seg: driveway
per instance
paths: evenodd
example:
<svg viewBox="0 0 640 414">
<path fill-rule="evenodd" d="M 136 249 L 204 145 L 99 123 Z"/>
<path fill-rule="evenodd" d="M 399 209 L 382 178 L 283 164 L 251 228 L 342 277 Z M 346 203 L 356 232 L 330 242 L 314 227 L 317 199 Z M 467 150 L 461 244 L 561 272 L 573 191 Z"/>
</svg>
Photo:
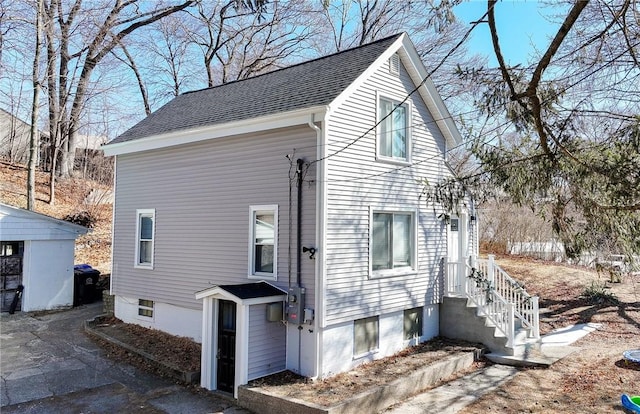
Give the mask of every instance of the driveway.
<svg viewBox="0 0 640 414">
<path fill-rule="evenodd" d="M 245 413 L 249 412 L 233 406 L 231 402 L 208 391 L 195 392 L 171 381 L 142 371 L 132 366 L 112 361 L 105 356 L 105 352 L 83 333 L 83 321 L 90 319 L 102 312 L 102 303 L 96 303 L 64 311 L 40 315 L 30 313 L 0 314 L 0 377 L 1 381 L 0 410 L 3 414 L 14 413 L 112 413 L 116 412 L 139 413 Z"/>
</svg>

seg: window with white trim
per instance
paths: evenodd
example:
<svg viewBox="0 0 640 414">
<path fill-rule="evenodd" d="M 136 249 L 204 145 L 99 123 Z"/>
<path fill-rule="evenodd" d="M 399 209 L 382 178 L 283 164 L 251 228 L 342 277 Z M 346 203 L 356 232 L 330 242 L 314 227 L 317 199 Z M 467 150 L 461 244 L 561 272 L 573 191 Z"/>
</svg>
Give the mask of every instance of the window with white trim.
<svg viewBox="0 0 640 414">
<path fill-rule="evenodd" d="M 268 205 L 264 206 L 250 206 L 250 233 L 249 256 L 249 277 L 258 278 L 267 278 L 276 279 L 277 263 L 277 247 L 278 209 L 277 205 Z"/>
<path fill-rule="evenodd" d="M 135 267 L 143 268 L 153 268 L 154 252 L 155 226 L 155 209 L 139 209 L 136 212 L 137 216 L 136 237 Z"/>
<path fill-rule="evenodd" d="M 384 211 L 372 211 L 370 243 L 371 244 L 370 253 L 371 270 L 373 276 L 380 276 L 400 274 L 415 270 L 416 243 L 415 234 L 415 213 L 406 211 L 388 212 Z"/>
<path fill-rule="evenodd" d="M 378 119 L 379 123 L 378 130 L 378 158 L 409 163 L 410 159 L 411 130 L 409 121 L 410 117 L 410 107 L 408 103 L 401 104 L 399 101 L 384 97 L 379 97 L 378 108 Z"/>
<path fill-rule="evenodd" d="M 138 315 L 141 316 L 149 318 L 153 318 L 154 306 L 154 302 L 151 300 L 139 299 L 138 308 Z"/>
<path fill-rule="evenodd" d="M 354 356 L 362 355 L 377 350 L 379 347 L 379 319 L 378 315 L 373 317 L 359 319 L 354 321 Z"/>
</svg>

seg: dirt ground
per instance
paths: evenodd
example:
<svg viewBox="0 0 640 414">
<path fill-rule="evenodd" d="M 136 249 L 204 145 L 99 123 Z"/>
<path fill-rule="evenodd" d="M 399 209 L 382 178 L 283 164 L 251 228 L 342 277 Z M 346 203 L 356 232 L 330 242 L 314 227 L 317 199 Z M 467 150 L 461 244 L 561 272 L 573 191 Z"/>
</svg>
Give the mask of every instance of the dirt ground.
<svg viewBox="0 0 640 414">
<path fill-rule="evenodd" d="M 625 363 L 621 354 L 628 349 L 640 349 L 640 275 L 625 275 L 620 283 L 608 283 L 608 275 L 600 275 L 586 268 L 512 257 L 500 257 L 497 262 L 514 278 L 524 283 L 529 292 L 540 296 L 542 334 L 577 323 L 599 323 L 602 327 L 574 344 L 581 349 L 547 369 L 522 369 L 511 381 L 466 408 L 463 413 L 590 413 L 623 412 L 620 402 L 621 393 L 640 395 L 640 367 Z M 98 220 L 92 233 L 80 239 L 76 249 L 76 263 L 87 263 L 105 273 L 110 273 L 111 224 L 111 204 L 87 205 L 82 202 L 92 188 L 101 188 L 96 183 L 74 180 L 58 182 L 57 204 L 51 206 L 44 201 L 48 198 L 48 178 L 44 173 L 37 176 L 38 193 L 37 211 L 60 218 L 81 211 L 90 211 Z M 353 395 L 354 378 L 367 382 L 373 378 L 389 381 L 412 369 L 417 357 L 413 355 L 400 355 L 324 381 L 314 383 L 294 377 L 276 379 L 276 387 L 281 386 L 281 392 L 286 393 L 289 386 L 303 387 L 310 397 L 320 402 L 329 394 L 338 399 Z M 192 341 L 170 336 L 159 331 L 137 332 L 131 331 L 132 336 L 146 336 L 148 340 L 145 345 L 138 345 L 165 358 L 176 358 L 176 363 L 198 365 L 199 351 Z M 0 163 L 0 202 L 22 207 L 26 206 L 26 170 Z M 126 360 L 151 370 L 152 366 L 129 353 L 104 344 L 113 358 Z M 375 370 L 385 365 L 392 366 L 384 375 Z M 131 328 L 122 327 L 123 333 Z"/>
<path fill-rule="evenodd" d="M 419 345 L 404 350 L 393 356 L 377 360 L 358 366 L 354 370 L 334 376 L 324 380 L 312 381 L 288 371 L 253 381 L 249 385 L 258 386 L 274 394 L 309 401 L 322 406 L 330 406 L 365 391 L 388 383 L 428 364 L 437 362 L 456 353 L 472 351 L 482 346 L 477 344 L 470 344 L 463 341 L 456 341 L 438 337 Z M 476 370 L 486 365 L 486 362 L 476 362 L 469 369 L 457 373 L 450 378 L 445 379 L 441 382 L 449 381 Z"/>
<path fill-rule="evenodd" d="M 609 277 L 581 267 L 562 265 L 522 258 L 498 258 L 498 264 L 514 277 L 525 283 L 527 291 L 540 296 L 542 334 L 547 333 L 553 329 L 579 323 L 597 323 L 602 325 L 600 329 L 588 335 L 574 344 L 579 350 L 546 369 L 523 369 L 509 382 L 466 408 L 462 413 L 597 413 L 624 412 L 620 403 L 621 393 L 640 395 L 640 366 L 623 361 L 622 354 L 625 350 L 640 348 L 640 275 L 625 275 L 621 283 L 608 283 Z M 591 297 L 585 297 L 583 293 L 591 293 Z"/>
</svg>

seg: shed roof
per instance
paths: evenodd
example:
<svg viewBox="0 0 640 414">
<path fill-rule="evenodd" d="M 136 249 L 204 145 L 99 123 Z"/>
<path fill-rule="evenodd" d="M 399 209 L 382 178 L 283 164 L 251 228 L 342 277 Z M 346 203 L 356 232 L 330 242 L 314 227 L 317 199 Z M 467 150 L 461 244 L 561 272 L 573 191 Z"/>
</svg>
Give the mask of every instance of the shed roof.
<svg viewBox="0 0 640 414">
<path fill-rule="evenodd" d="M 90 230 L 86 227 L 52 217 L 47 215 L 1 203 L 0 204 L 0 239 L 4 241 L 35 240 L 75 239 L 77 236 L 85 234 Z"/>
<path fill-rule="evenodd" d="M 201 299 L 206 297 L 219 295 L 228 296 L 230 295 L 242 301 L 254 299 L 279 297 L 287 294 L 285 291 L 265 281 L 260 281 L 260 282 L 229 285 L 220 285 L 212 287 L 196 293 L 196 298 Z M 258 300 L 257 302 L 262 302 Z"/>
</svg>

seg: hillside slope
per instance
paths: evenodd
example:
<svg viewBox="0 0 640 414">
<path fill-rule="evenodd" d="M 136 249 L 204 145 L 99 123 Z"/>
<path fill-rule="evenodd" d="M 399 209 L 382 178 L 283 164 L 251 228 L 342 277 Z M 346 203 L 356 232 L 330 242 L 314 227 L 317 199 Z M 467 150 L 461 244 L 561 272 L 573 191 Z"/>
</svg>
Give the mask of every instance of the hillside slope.
<svg viewBox="0 0 640 414">
<path fill-rule="evenodd" d="M 36 212 L 63 219 L 67 216 L 83 212 L 87 212 L 97 220 L 90 232 L 86 235 L 79 237 L 76 242 L 75 257 L 75 263 L 86 263 L 99 270 L 103 274 L 109 274 L 111 270 L 111 239 L 112 205 L 107 198 L 84 202 L 93 189 L 101 192 L 108 192 L 110 187 L 93 181 L 76 178 L 56 181 L 56 200 L 54 205 L 49 205 L 49 180 L 48 173 L 38 172 L 36 176 Z M 27 168 L 22 165 L 11 165 L 0 161 L 0 202 L 13 206 L 26 208 L 27 202 L 26 184 L 27 180 Z"/>
</svg>

